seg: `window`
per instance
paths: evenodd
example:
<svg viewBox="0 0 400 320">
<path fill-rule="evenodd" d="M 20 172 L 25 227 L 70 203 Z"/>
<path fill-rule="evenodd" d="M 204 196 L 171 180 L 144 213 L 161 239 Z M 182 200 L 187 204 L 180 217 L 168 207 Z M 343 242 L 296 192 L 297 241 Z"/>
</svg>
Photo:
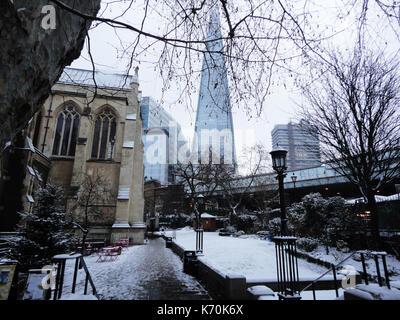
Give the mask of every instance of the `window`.
<svg viewBox="0 0 400 320">
<path fill-rule="evenodd" d="M 116 117 L 109 108 L 106 108 L 97 118 L 95 122 L 93 139 L 92 154 L 92 158 L 103 159 L 112 159 L 113 155 L 116 131 Z"/>
<path fill-rule="evenodd" d="M 74 156 L 75 152 L 79 126 L 80 116 L 73 105 L 69 104 L 64 107 L 64 109 L 58 114 L 57 121 L 53 146 L 53 155 L 62 156 Z"/>
</svg>

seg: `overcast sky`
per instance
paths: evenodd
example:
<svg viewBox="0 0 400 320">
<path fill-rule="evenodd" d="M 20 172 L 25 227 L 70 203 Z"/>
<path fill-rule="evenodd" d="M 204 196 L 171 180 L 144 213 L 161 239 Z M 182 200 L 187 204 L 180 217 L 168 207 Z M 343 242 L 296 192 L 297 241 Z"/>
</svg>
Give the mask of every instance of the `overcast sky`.
<svg viewBox="0 0 400 320">
<path fill-rule="evenodd" d="M 249 147 L 255 143 L 262 143 L 267 149 L 271 151 L 271 131 L 276 124 L 282 124 L 296 119 L 297 104 L 301 103 L 301 96 L 298 90 L 292 86 L 289 80 L 286 82 L 284 76 L 276 82 L 272 89 L 273 93 L 267 98 L 266 106 L 260 116 L 251 118 L 246 114 L 241 106 L 232 103 L 232 111 L 234 124 L 236 149 L 239 162 L 242 154 L 243 141 Z M 119 37 L 116 36 L 115 30 L 109 26 L 102 24 L 90 32 L 91 42 L 91 49 L 96 65 L 96 69 L 107 72 L 125 73 L 126 60 L 121 60 L 121 52 L 122 48 L 121 39 L 127 43 L 136 37 L 131 31 L 119 32 Z M 334 9 L 334 1 L 330 1 L 330 6 L 322 5 L 314 6 L 315 25 L 321 25 L 325 24 L 329 33 L 340 32 L 335 36 L 326 41 L 331 46 L 350 49 L 355 37 L 354 28 L 355 17 L 351 16 L 337 24 L 332 23 L 332 16 L 337 13 Z M 175 88 L 165 91 L 163 106 L 182 126 L 186 139 L 193 139 L 198 93 L 194 91 L 191 96 L 191 104 L 187 101 L 183 104 L 175 103 L 180 91 Z M 163 84 L 157 71 L 154 70 L 154 64 L 145 61 L 152 61 L 157 55 L 157 46 L 139 63 L 139 83 L 143 96 L 150 96 L 159 101 L 162 97 Z M 378 17 L 376 26 L 370 28 L 376 33 L 371 35 L 371 39 L 378 38 L 378 41 L 371 41 L 371 45 L 376 47 L 389 46 L 395 47 L 391 51 L 399 49 L 397 39 L 389 36 L 389 40 L 383 38 L 382 34 L 390 35 L 391 31 L 385 33 L 381 30 L 391 29 Z M 85 47 L 80 58 L 73 63 L 72 67 L 91 69 L 91 64 Z M 137 10 L 129 10 L 121 20 L 136 25 L 142 21 Z M 115 17 L 126 8 L 128 1 L 123 4 L 115 4 L 104 13 L 107 18 Z M 149 15 L 146 25 L 147 30 L 157 32 L 157 29 L 162 22 L 159 17 Z M 373 25 L 373 17 L 368 24 Z M 200 81 L 198 81 L 197 89 L 200 85 Z M 286 89 L 282 84 L 286 84 Z M 222 20 L 222 24 L 226 23 Z"/>
</svg>

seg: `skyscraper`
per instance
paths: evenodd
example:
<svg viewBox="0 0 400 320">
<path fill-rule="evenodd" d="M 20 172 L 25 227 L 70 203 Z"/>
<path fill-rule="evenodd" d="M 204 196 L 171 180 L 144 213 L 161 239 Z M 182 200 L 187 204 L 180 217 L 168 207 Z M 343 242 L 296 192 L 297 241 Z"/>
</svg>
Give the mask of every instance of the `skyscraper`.
<svg viewBox="0 0 400 320">
<path fill-rule="evenodd" d="M 306 120 L 302 120 L 297 124 L 292 123 L 275 125 L 275 126 L 271 133 L 273 147 L 278 146 L 287 150 L 288 150 L 287 161 L 288 170 L 293 170 L 321 165 L 321 160 L 319 139 L 309 133 L 309 124 Z"/>
<path fill-rule="evenodd" d="M 167 185 L 174 182 L 173 170 L 177 160 L 178 151 L 186 142 L 183 137 L 181 127 L 167 111 L 150 97 L 143 97 L 141 105 L 141 113 L 143 121 L 144 164 L 145 168 L 144 176 L 146 180 L 156 179 L 163 185 Z"/>
<path fill-rule="evenodd" d="M 218 40 L 207 42 L 206 46 L 207 50 L 203 59 L 201 79 L 198 102 L 197 112 L 195 125 L 194 148 L 198 153 L 199 158 L 202 162 L 211 160 L 215 163 L 222 163 L 236 167 L 236 157 L 234 139 L 234 134 L 229 91 L 225 58 L 223 54 L 223 46 L 219 14 L 216 7 L 211 10 L 207 40 L 218 39 Z"/>
</svg>

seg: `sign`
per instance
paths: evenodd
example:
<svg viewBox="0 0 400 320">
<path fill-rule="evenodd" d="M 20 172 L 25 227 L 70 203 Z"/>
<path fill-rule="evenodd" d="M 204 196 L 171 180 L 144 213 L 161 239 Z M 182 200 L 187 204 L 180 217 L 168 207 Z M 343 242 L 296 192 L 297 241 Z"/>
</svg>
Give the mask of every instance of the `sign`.
<svg viewBox="0 0 400 320">
<path fill-rule="evenodd" d="M 49 291 L 44 289 L 43 286 L 43 281 L 46 277 L 42 269 L 30 269 L 28 277 L 25 292 L 23 298 L 23 300 L 45 300 L 49 298 L 48 293 L 49 295 Z"/>
<path fill-rule="evenodd" d="M 0 265 L 0 300 L 8 300 L 12 286 L 13 281 L 15 273 L 16 273 L 16 265 Z"/>
</svg>

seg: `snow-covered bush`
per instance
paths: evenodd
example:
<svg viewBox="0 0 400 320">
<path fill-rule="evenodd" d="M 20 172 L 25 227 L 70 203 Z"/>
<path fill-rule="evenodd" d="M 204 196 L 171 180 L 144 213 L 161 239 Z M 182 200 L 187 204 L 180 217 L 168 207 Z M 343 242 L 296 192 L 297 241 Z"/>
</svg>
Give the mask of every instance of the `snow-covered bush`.
<svg viewBox="0 0 400 320">
<path fill-rule="evenodd" d="M 236 227 L 230 225 L 225 228 L 225 229 L 227 232 L 234 233 L 237 231 Z"/>
<path fill-rule="evenodd" d="M 237 215 L 232 217 L 232 221 L 234 226 L 239 230 L 242 230 L 246 232 L 246 233 L 254 231 L 254 229 L 259 220 L 256 215 L 248 214 L 239 214 Z"/>
<path fill-rule="evenodd" d="M 346 206 L 345 201 L 342 197 L 333 197 L 325 199 L 318 193 L 313 193 L 303 197 L 302 201 L 294 204 L 288 208 L 288 219 L 293 226 L 297 234 L 303 237 L 307 237 L 317 239 L 325 246 L 336 246 L 337 241 L 341 240 L 346 242 L 350 245 L 355 233 L 359 234 L 362 230 L 362 224 L 360 219 Z"/>
<path fill-rule="evenodd" d="M 23 271 L 29 268 L 40 268 L 50 263 L 54 255 L 69 252 L 76 240 L 72 235 L 71 230 L 72 225 L 66 221 L 65 217 L 64 194 L 62 188 L 48 183 L 45 187 L 40 189 L 35 192 L 35 205 L 32 213 L 21 213 L 21 225 L 18 226 L 18 230 L 21 235 L 17 241 L 10 243 L 11 249 L 9 258 L 18 261 L 20 266 Z"/>
<path fill-rule="evenodd" d="M 281 219 L 279 218 L 273 218 L 275 219 L 271 219 L 268 224 L 268 229 L 272 237 L 273 236 L 277 236 L 280 234 L 281 228 Z"/>
<path fill-rule="evenodd" d="M 299 238 L 297 241 L 297 246 L 298 248 L 307 252 L 311 252 L 317 249 L 318 245 L 319 244 L 317 240 L 310 238 Z"/>
<path fill-rule="evenodd" d="M 348 247 L 348 246 L 347 242 L 346 242 L 342 240 L 338 240 L 336 243 L 336 246 L 339 251 L 346 253 L 350 251 Z"/>
<path fill-rule="evenodd" d="M 163 223 L 174 229 L 181 228 L 192 225 L 192 220 L 194 219 L 190 216 L 182 213 L 176 213 L 178 214 L 162 215 L 159 219 L 160 223 Z"/>
</svg>

